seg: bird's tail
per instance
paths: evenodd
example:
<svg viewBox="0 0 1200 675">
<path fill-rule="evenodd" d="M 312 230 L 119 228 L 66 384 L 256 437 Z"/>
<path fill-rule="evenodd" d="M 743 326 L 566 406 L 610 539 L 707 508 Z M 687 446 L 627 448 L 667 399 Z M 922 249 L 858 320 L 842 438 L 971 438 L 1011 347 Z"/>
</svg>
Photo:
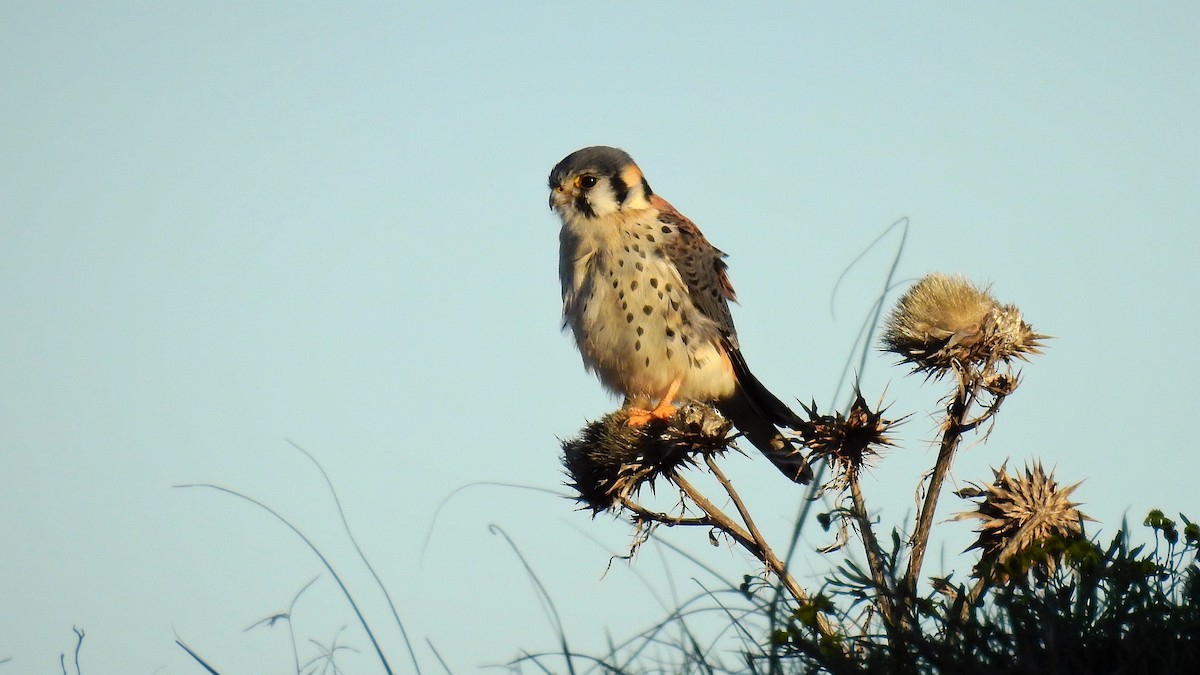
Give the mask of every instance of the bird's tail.
<svg viewBox="0 0 1200 675">
<path fill-rule="evenodd" d="M 791 440 L 784 436 L 774 424 L 757 409 L 743 392 L 739 392 L 732 397 L 721 401 L 718 405 L 720 412 L 733 423 L 746 439 L 762 452 L 771 463 L 792 481 L 805 484 L 811 482 L 813 475 L 812 470 L 802 452 Z"/>
<path fill-rule="evenodd" d="M 740 389 L 749 400 L 749 403 L 774 425 L 799 430 L 804 422 L 785 404 L 773 394 L 752 374 L 739 349 L 727 348 L 726 351 Z"/>
<path fill-rule="evenodd" d="M 794 482 L 807 483 L 813 479 L 813 472 L 806 459 L 796 444 L 781 433 L 779 427 L 799 428 L 802 421 L 790 408 L 770 392 L 750 371 L 739 351 L 735 349 L 727 349 L 740 388 L 731 398 L 720 401 L 719 409 L 739 430 L 758 449 L 786 476 Z"/>
</svg>

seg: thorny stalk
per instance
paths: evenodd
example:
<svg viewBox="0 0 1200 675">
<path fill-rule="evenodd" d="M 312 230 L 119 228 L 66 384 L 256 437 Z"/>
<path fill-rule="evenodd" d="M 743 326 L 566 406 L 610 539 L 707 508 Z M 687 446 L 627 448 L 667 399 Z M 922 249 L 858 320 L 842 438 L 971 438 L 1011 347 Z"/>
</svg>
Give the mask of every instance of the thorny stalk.
<svg viewBox="0 0 1200 675">
<path fill-rule="evenodd" d="M 775 553 L 755 523 L 748 509 L 731 483 L 710 456 L 705 462 L 735 505 L 745 526 L 741 525 L 709 500 L 704 494 L 679 473 L 672 474 L 669 479 L 704 513 L 704 517 L 694 518 L 677 517 L 647 509 L 627 498 L 622 500 L 622 505 L 634 512 L 638 518 L 669 526 L 680 525 L 697 525 L 713 527 L 727 535 L 766 566 L 780 581 L 783 586 L 799 605 L 810 603 L 808 594 L 787 570 L 785 565 Z M 824 615 L 817 613 L 817 630 L 823 636 L 832 636 L 835 632 Z"/>
<path fill-rule="evenodd" d="M 786 568 L 785 564 L 780 560 L 757 527 L 743 501 L 728 479 L 711 458 L 706 458 L 707 464 L 732 500 L 750 531 L 753 547 L 742 545 L 760 560 L 780 581 L 783 586 L 799 605 L 804 605 L 810 602 L 808 595 Z M 834 635 L 834 631 L 823 614 L 816 613 L 816 626 L 819 633 L 826 637 Z M 712 509 L 711 502 L 704 500 Z"/>
<path fill-rule="evenodd" d="M 717 529 L 734 539 L 737 543 L 758 556 L 755 550 L 756 544 L 752 536 L 726 515 L 709 502 L 692 486 L 683 480 L 687 487 L 679 486 L 682 491 L 693 499 L 706 514 L 702 517 L 683 517 L 650 510 L 626 497 L 620 500 L 621 505 L 635 514 L 635 521 L 656 523 L 668 526 L 702 526 Z"/>
<path fill-rule="evenodd" d="M 672 482 L 703 511 L 714 526 L 727 534 L 759 559 L 763 560 L 763 554 L 759 543 L 752 535 L 712 503 L 696 488 L 688 481 L 680 475 L 676 474 L 671 477 Z"/>
<path fill-rule="evenodd" d="M 897 629 L 901 628 L 893 601 L 893 590 L 888 582 L 882 558 L 882 552 L 874 533 L 858 477 L 856 476 L 850 481 L 850 486 L 854 510 L 868 565 L 873 581 L 877 587 L 879 608 L 890 635 Z"/>
<path fill-rule="evenodd" d="M 997 412 L 1004 396 L 996 393 L 996 398 L 978 418 L 968 421 L 968 413 L 977 400 L 984 378 L 984 373 L 990 372 L 993 364 L 989 363 L 984 369 L 976 370 L 968 366 L 957 372 L 958 386 L 947 409 L 938 457 L 930 476 L 925 497 L 912 538 L 908 569 L 905 576 L 906 602 L 910 602 L 915 597 L 935 513 L 944 479 L 953 461 L 955 453 L 965 433 L 976 428 Z"/>
<path fill-rule="evenodd" d="M 730 497 L 762 554 L 759 558 L 775 575 L 798 603 L 805 604 L 809 601 L 806 593 L 771 548 L 753 520 L 749 511 L 729 480 L 711 457 L 706 457 L 707 465 Z M 831 630 L 822 614 L 818 613 L 816 617 L 819 630 L 824 634 L 831 634 Z"/>
<path fill-rule="evenodd" d="M 893 352 L 927 378 L 953 381 L 954 389 L 946 395 L 936 462 L 920 481 L 925 489 L 909 540 L 906 566 L 900 569 L 900 551 L 885 550 L 877 538 L 858 476 L 861 467 L 891 444 L 886 431 L 896 422 L 871 411 L 856 391 L 858 400 L 844 416 L 823 416 L 805 406 L 810 418 L 795 428 L 805 447 L 840 473 L 822 489 L 848 490 L 850 503 L 835 509 L 844 533 L 854 524 L 862 541 L 870 583 L 854 571 L 853 589 L 856 605 L 874 587 L 863 623 L 853 622 L 870 646 L 886 636 L 891 669 L 913 671 L 913 648 L 922 652 L 924 604 L 918 609 L 918 585 L 942 488 L 965 434 L 982 430 L 1021 381 L 1012 363 L 1039 354 L 1047 335 L 1035 333 L 1015 305 L 1001 305 L 988 291 L 960 276 L 926 275 L 899 300 L 884 330 L 883 351 Z M 858 651 L 826 649 L 847 637 L 830 625 L 829 615 L 839 610 L 817 607 L 767 542 L 738 493 L 714 459 L 726 451 L 728 422 L 718 415 L 714 425 L 703 409 L 669 427 L 670 435 L 636 436 L 616 414 L 588 427 L 579 439 L 564 442 L 564 462 L 584 504 L 594 511 L 628 509 L 638 527 L 684 525 L 709 527 L 709 537 L 721 531 L 757 558 L 778 581 L 774 601 L 790 596 L 800 609 L 816 610 L 792 618 L 814 627 L 819 640 L 792 635 L 792 625 L 778 645 L 773 621 L 772 674 L 778 666 L 778 652 L 785 647 L 807 653 L 831 671 L 859 671 Z M 1027 502 L 1059 515 L 1076 513 L 1067 498 L 1074 487 L 1059 489 L 1040 472 L 1032 487 L 1014 490 L 1020 506 Z M 639 487 L 660 477 L 677 486 L 684 498 L 682 514 L 667 514 L 644 508 L 631 499 Z M 680 470 L 701 466 L 700 458 L 738 511 L 738 519 L 724 512 L 686 480 Z M 1041 518 L 1027 525 L 1003 527 L 1003 536 L 1017 538 L 1005 545 L 993 545 L 985 553 L 1001 561 L 1050 526 Z M 953 597 L 960 606 L 949 612 L 964 620 L 996 580 L 983 573 L 975 586 Z M 846 538 L 841 537 L 823 553 L 841 548 Z M 887 635 L 874 633 L 876 615 Z"/>
</svg>

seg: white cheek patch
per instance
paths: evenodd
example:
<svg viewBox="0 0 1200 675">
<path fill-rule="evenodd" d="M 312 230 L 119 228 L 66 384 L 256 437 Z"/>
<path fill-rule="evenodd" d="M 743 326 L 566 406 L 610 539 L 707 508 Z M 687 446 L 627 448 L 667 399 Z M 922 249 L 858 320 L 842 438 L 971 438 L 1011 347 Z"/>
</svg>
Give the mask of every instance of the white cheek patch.
<svg viewBox="0 0 1200 675">
<path fill-rule="evenodd" d="M 608 179 L 602 179 L 587 193 L 586 197 L 589 204 L 597 217 L 602 217 L 614 213 L 619 210 L 621 205 L 616 200 L 615 195 L 610 182 Z"/>
</svg>

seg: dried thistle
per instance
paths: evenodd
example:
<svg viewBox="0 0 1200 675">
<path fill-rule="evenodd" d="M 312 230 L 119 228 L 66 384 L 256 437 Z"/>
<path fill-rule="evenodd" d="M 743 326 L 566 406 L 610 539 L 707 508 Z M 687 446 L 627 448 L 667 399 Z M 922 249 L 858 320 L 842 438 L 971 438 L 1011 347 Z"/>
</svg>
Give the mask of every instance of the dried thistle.
<svg viewBox="0 0 1200 675">
<path fill-rule="evenodd" d="M 975 570 L 976 577 L 990 576 L 1001 581 L 1013 574 L 1023 574 L 1031 570 L 1048 575 L 1056 569 L 1062 547 L 1057 544 L 1079 540 L 1082 536 L 1082 521 L 1091 519 L 1077 509 L 1078 503 L 1068 500 L 1079 483 L 1061 489 L 1051 475 L 1047 476 L 1040 463 L 1035 461 L 1032 467 L 1026 466 L 1024 474 L 1008 475 L 1005 465 L 994 471 L 994 481 L 989 485 L 968 487 L 955 493 L 964 499 L 980 499 L 976 510 L 957 514 L 952 520 L 972 518 L 981 520 L 977 541 L 966 550 L 982 549 L 981 559 Z"/>
<path fill-rule="evenodd" d="M 798 430 L 805 445 L 819 456 L 824 457 L 835 471 L 835 476 L 825 488 L 841 489 L 856 480 L 861 470 L 893 443 L 886 433 L 897 421 L 884 419 L 883 414 L 886 409 L 876 412 L 871 410 L 860 392 L 856 392 L 856 397 L 847 415 L 836 413 L 832 415 L 822 415 L 817 412 L 815 402 L 811 407 L 801 405 L 808 417 Z"/>
<path fill-rule="evenodd" d="M 644 426 L 627 426 L 628 410 L 623 408 L 585 426 L 578 436 L 562 441 L 564 467 L 578 495 L 575 499 L 596 513 L 616 507 L 622 499 L 631 497 L 646 483 L 652 484 L 660 476 L 670 476 L 682 466 L 693 465 L 707 456 L 728 450 L 732 441 L 729 434 L 732 424 L 710 406 L 696 402 L 688 402 L 678 407 L 678 412 L 668 421 L 655 420 Z"/>
<path fill-rule="evenodd" d="M 1035 333 L 1015 305 L 1001 305 L 987 290 L 976 287 L 965 277 L 933 273 L 924 277 L 900 298 L 887 321 L 882 341 L 885 349 L 899 355 L 906 362 L 934 377 L 940 377 L 951 371 L 961 372 L 975 366 L 985 366 L 1040 353 L 1041 341 L 1048 336 Z"/>
</svg>

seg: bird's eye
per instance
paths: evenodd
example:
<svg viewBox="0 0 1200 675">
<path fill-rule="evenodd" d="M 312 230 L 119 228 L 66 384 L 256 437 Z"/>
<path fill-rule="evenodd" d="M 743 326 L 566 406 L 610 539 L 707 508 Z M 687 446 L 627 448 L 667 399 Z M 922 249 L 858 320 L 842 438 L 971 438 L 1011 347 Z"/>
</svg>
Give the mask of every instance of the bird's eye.
<svg viewBox="0 0 1200 675">
<path fill-rule="evenodd" d="M 598 182 L 597 176 L 585 175 L 576 178 L 575 182 L 577 187 L 585 189 L 593 188 Z"/>
</svg>

